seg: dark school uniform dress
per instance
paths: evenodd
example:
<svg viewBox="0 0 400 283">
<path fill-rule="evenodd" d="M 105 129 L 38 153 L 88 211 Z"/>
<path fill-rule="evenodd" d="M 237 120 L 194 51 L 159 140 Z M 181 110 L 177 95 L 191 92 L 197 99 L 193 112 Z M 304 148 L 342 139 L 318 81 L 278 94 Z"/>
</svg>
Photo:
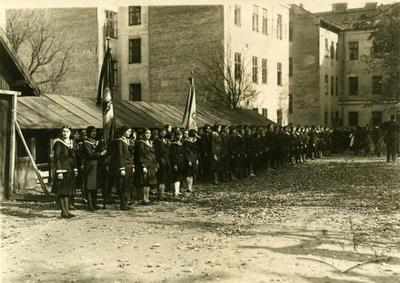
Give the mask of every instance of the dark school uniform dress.
<svg viewBox="0 0 400 283">
<path fill-rule="evenodd" d="M 218 172 L 220 169 L 221 149 L 222 149 L 221 146 L 222 143 L 220 135 L 217 133 L 213 132 L 211 135 L 210 150 L 210 154 L 211 168 L 212 172 Z"/>
<path fill-rule="evenodd" d="M 181 142 L 172 142 L 172 143 L 170 147 L 170 160 L 172 169 L 171 180 L 173 182 L 178 182 L 182 181 L 185 174 L 184 175 L 185 163 L 185 156 L 183 146 Z"/>
<path fill-rule="evenodd" d="M 145 187 L 152 186 L 157 184 L 157 169 L 158 165 L 156 160 L 154 147 L 152 141 L 149 141 L 149 144 L 142 140 L 138 144 L 138 156 L 139 168 L 138 169 L 140 181 L 140 185 Z M 147 173 L 143 172 L 143 168 L 147 168 Z"/>
<path fill-rule="evenodd" d="M 124 193 L 133 191 L 133 187 L 134 165 L 134 158 L 133 141 L 124 138 L 120 138 L 115 140 L 115 168 L 117 176 L 119 176 L 119 188 L 121 193 Z M 121 176 L 121 172 L 123 169 L 125 172 L 125 176 Z"/>
<path fill-rule="evenodd" d="M 97 143 L 95 140 L 84 139 L 84 157 L 85 161 L 84 165 L 85 185 L 85 189 L 90 191 L 97 190 L 98 186 L 98 161 L 101 157 L 101 153 Z"/>
<path fill-rule="evenodd" d="M 221 167 L 222 171 L 229 171 L 231 167 L 231 156 L 230 139 L 229 135 L 224 133 L 221 133 Z"/>
<path fill-rule="evenodd" d="M 185 177 L 192 177 L 196 175 L 197 171 L 198 154 L 198 150 L 197 143 L 195 139 L 193 140 L 188 139 L 184 141 L 183 145 L 184 157 L 185 161 L 184 172 Z"/>
<path fill-rule="evenodd" d="M 76 193 L 74 172 L 78 172 L 77 166 L 76 153 L 76 148 L 72 142 L 69 144 L 59 139 L 56 139 L 53 148 L 54 154 L 55 178 L 53 183 L 52 192 L 56 193 L 60 196 L 68 196 L 73 195 Z M 57 175 L 60 173 L 64 174 L 63 175 L 63 179 L 58 179 Z"/>
<path fill-rule="evenodd" d="M 154 146 L 156 158 L 157 161 L 159 166 L 157 173 L 158 182 L 161 184 L 165 184 L 169 183 L 169 179 L 171 172 L 171 166 L 169 156 L 170 145 L 170 141 L 166 138 L 159 138 L 154 141 Z"/>
</svg>

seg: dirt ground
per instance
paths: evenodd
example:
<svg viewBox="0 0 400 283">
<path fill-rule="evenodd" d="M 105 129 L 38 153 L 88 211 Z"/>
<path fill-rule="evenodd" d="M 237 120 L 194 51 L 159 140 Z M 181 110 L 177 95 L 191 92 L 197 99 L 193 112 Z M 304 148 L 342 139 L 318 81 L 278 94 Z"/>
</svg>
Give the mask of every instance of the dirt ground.
<svg viewBox="0 0 400 283">
<path fill-rule="evenodd" d="M 0 207 L 1 217 L 1 272 L 2 282 L 333 282 L 400 282 L 400 164 L 386 164 L 382 159 L 345 157 L 337 158 L 331 157 L 260 174 L 255 177 L 216 186 L 210 185 L 198 185 L 194 194 L 177 201 L 169 201 L 147 206 L 135 205 L 131 211 L 119 211 L 117 205 L 93 213 L 83 210 L 76 210 L 77 217 L 70 219 L 60 219 L 57 207 L 53 204 L 22 202 L 3 202 Z"/>
</svg>

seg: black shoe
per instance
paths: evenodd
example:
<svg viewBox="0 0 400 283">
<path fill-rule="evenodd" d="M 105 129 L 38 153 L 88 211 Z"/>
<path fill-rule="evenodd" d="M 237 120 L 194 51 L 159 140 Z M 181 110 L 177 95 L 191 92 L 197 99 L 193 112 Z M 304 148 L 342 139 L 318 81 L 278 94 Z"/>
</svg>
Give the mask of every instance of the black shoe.
<svg viewBox="0 0 400 283">
<path fill-rule="evenodd" d="M 76 215 L 71 213 L 69 213 L 68 216 L 68 218 L 72 218 L 77 216 Z"/>
<path fill-rule="evenodd" d="M 60 218 L 69 218 L 69 215 L 65 214 L 66 213 L 61 212 L 60 216 L 62 217 Z"/>
</svg>

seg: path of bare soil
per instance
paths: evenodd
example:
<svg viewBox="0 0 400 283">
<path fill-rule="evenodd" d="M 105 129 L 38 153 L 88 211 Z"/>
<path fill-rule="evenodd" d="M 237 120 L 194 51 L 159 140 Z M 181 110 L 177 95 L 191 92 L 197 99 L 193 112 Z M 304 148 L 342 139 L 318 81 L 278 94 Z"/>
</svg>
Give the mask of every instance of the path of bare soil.
<svg viewBox="0 0 400 283">
<path fill-rule="evenodd" d="M 318 160 L 277 171 L 267 172 L 256 177 L 216 186 L 210 185 L 199 185 L 195 194 L 178 201 L 170 201 L 148 206 L 136 206 L 130 211 L 119 211 L 116 206 L 93 213 L 82 210 L 76 210 L 77 217 L 69 220 L 61 219 L 56 205 L 24 202 L 5 202 L 1 204 L 1 282 L 257 282 L 400 282 L 400 164 L 389 165 L 378 159 L 341 157 Z"/>
</svg>

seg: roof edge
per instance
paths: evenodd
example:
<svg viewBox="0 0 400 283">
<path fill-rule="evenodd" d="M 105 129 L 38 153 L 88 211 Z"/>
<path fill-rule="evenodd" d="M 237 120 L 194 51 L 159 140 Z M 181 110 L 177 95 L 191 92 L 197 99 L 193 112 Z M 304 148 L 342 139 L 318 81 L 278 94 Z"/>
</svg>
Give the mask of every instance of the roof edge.
<svg viewBox="0 0 400 283">
<path fill-rule="evenodd" d="M 12 57 L 16 64 L 15 64 L 33 91 L 33 92 L 36 96 L 40 96 L 40 91 L 36 84 L 33 80 L 31 76 L 26 68 L 20 59 L 17 53 L 13 47 L 12 46 L 4 30 L 0 27 L 0 40 L 3 44 L 10 57 Z"/>
</svg>

